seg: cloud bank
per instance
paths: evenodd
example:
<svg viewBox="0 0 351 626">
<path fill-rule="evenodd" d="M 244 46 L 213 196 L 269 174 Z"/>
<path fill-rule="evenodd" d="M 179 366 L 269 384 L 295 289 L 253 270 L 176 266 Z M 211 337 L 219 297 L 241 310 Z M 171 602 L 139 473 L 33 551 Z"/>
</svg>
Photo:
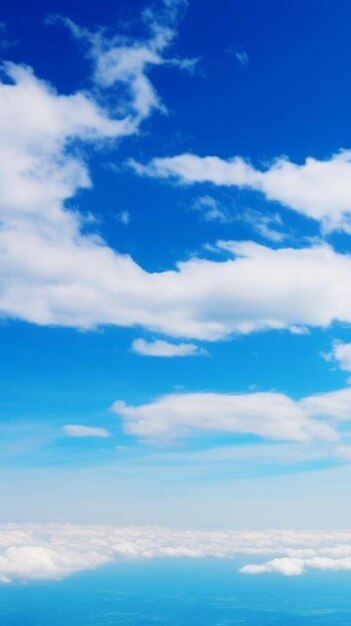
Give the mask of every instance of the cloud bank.
<svg viewBox="0 0 351 626">
<path fill-rule="evenodd" d="M 351 531 L 317 531 L 268 530 L 264 531 L 224 530 L 209 531 L 191 530 L 178 530 L 169 528 L 145 527 L 80 526 L 53 524 L 33 524 L 21 525 L 10 524 L 0 526 L 0 583 L 63 578 L 83 570 L 87 570 L 125 559 L 184 558 L 235 558 L 247 555 L 259 557 L 275 557 L 263 564 L 243 566 L 240 571 L 247 574 L 274 572 L 286 575 L 299 575 L 309 568 L 333 571 L 351 569 Z"/>
</svg>

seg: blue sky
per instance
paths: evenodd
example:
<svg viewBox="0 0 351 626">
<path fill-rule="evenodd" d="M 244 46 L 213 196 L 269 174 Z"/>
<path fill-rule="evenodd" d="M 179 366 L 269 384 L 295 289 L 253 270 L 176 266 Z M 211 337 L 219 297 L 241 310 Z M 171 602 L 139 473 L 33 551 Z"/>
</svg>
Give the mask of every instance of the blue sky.
<svg viewBox="0 0 351 626">
<path fill-rule="evenodd" d="M 16 2 L 1 7 L 2 69 L 0 92 L 1 275 L 0 458 L 2 521 L 57 521 L 256 526 L 342 526 L 350 510 L 347 500 L 350 469 L 351 365 L 350 306 L 351 160 L 349 67 L 351 8 L 347 2 L 306 2 L 210 1 L 110 2 Z"/>
</svg>

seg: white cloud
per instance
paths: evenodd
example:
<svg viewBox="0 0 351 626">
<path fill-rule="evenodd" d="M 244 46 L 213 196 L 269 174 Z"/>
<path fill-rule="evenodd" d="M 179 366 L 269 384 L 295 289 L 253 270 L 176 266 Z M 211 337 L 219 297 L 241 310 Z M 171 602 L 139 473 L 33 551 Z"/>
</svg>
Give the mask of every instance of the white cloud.
<svg viewBox="0 0 351 626">
<path fill-rule="evenodd" d="M 317 394 L 295 400 L 284 394 L 275 392 L 256 392 L 236 394 L 206 393 L 178 393 L 161 396 L 151 403 L 138 406 L 127 405 L 122 401 L 114 402 L 113 409 L 123 420 L 125 429 L 128 433 L 146 439 L 166 439 L 190 437 L 200 433 L 252 434 L 269 439 L 300 441 L 319 439 L 334 441 L 338 438 L 336 427 L 351 419 L 351 387 L 335 391 Z M 344 458 L 348 458 L 348 446 L 340 446 L 335 451 L 337 455 Z"/>
<path fill-rule="evenodd" d="M 165 112 L 166 108 L 162 102 L 147 73 L 154 66 L 167 65 L 178 65 L 181 69 L 192 70 L 196 60 L 190 59 L 164 58 L 164 53 L 171 45 L 176 35 L 174 25 L 177 20 L 180 8 L 187 3 L 182 0 L 176 0 L 172 2 L 161 0 L 158 7 L 157 13 L 150 8 L 146 8 L 141 15 L 149 34 L 148 38 L 137 40 L 131 37 L 116 35 L 108 38 L 105 30 L 100 30 L 93 32 L 79 26 L 70 19 L 55 15 L 49 18 L 49 22 L 61 22 L 68 28 L 74 37 L 84 42 L 88 48 L 87 53 L 93 63 L 93 81 L 102 89 L 110 89 L 117 85 L 119 97 L 115 107 L 119 114 L 133 116 L 137 125 L 156 109 Z M 122 86 L 125 91 L 121 96 L 120 90 Z"/>
<path fill-rule="evenodd" d="M 132 342 L 132 349 L 135 353 L 146 356 L 161 357 L 177 357 L 196 356 L 206 354 L 206 351 L 200 349 L 197 345 L 189 343 L 180 343 L 176 344 L 163 340 L 156 340 L 149 342 L 139 337 Z"/>
<path fill-rule="evenodd" d="M 337 571 L 351 571 L 351 557 L 340 558 L 317 556 L 312 558 L 300 558 L 286 557 L 278 558 L 259 564 L 248 564 L 240 569 L 241 573 L 254 575 L 266 573 L 276 573 L 288 576 L 298 576 L 304 573 L 308 570 Z"/>
<path fill-rule="evenodd" d="M 302 441 L 308 441 L 315 438 L 333 441 L 339 437 L 333 427 L 324 421 L 317 420 L 320 416 L 331 419 L 340 417 L 337 393 L 327 395 L 328 409 L 322 407 L 316 396 L 296 401 L 283 394 L 272 392 L 259 392 L 244 394 L 197 393 L 178 393 L 163 396 L 148 404 L 137 406 L 130 406 L 121 401 L 114 402 L 113 410 L 122 418 L 126 432 L 144 439 L 158 440 L 187 437 L 202 433 L 249 434 L 268 439 Z M 348 405 L 351 410 L 351 390 L 348 399 Z"/>
<path fill-rule="evenodd" d="M 167 158 L 155 158 L 145 166 L 130 160 L 131 166 L 140 174 L 163 178 L 175 178 L 184 183 L 210 183 L 221 186 L 232 186 L 260 191 L 268 200 L 274 200 L 305 216 L 321 222 L 325 231 L 336 229 L 351 231 L 351 151 L 345 150 L 333 155 L 329 160 L 319 160 L 309 156 L 301 166 L 290 161 L 285 157 L 278 157 L 270 166 L 259 170 L 239 156 L 226 160 L 213 156 L 201 157 L 187 153 Z"/>
<path fill-rule="evenodd" d="M 304 570 L 304 559 L 287 557 L 282 557 L 260 564 L 249 564 L 241 568 L 240 571 L 245 574 L 255 575 L 265 573 L 277 573 L 289 576 L 301 575 Z"/>
<path fill-rule="evenodd" d="M 103 89 L 110 88 L 115 85 L 124 86 L 126 92 L 115 108 L 120 114 L 127 115 L 133 114 L 138 122 L 149 116 L 153 109 L 165 110 L 157 93 L 147 75 L 148 68 L 160 65 L 165 62 L 161 55 L 162 51 L 169 45 L 174 36 L 174 31 L 168 28 L 154 25 L 154 31 L 149 39 L 140 42 L 116 36 L 108 41 L 105 34 L 93 33 L 79 27 L 68 19 L 63 20 L 75 37 L 85 40 L 89 46 L 89 55 L 93 62 L 93 78 L 96 84 Z"/>
<path fill-rule="evenodd" d="M 63 430 L 65 434 L 71 437 L 80 438 L 106 438 L 110 436 L 110 432 L 106 429 L 101 427 L 95 427 L 77 424 L 71 425 L 64 425 Z"/>
<path fill-rule="evenodd" d="M 351 531 L 324 531 L 314 530 L 304 531 L 282 530 L 253 531 L 243 530 L 178 530 L 170 528 L 152 527 L 81 526 L 66 524 L 9 524 L 0 526 L 0 581 L 4 583 L 45 579 L 59 579 L 79 571 L 91 569 L 116 561 L 127 559 L 182 558 L 235 558 L 243 555 L 274 558 L 264 563 L 246 565 L 240 571 L 249 574 L 275 572 L 287 575 L 299 575 L 309 568 L 333 571 L 351 569 Z"/>
<path fill-rule="evenodd" d="M 339 368 L 347 372 L 351 372 L 351 343 L 344 343 L 340 341 L 335 341 L 332 348 L 331 352 L 323 355 L 323 356 L 327 361 L 334 360 L 338 364 Z"/>
<path fill-rule="evenodd" d="M 32 204 L 29 193 L 23 200 L 22 175 L 18 175 L 11 188 L 13 204 L 21 208 L 27 203 L 29 217 L 14 209 L 0 233 L 0 246 L 2 257 L 2 277 L 0 283 L 0 309 L 4 317 L 13 317 L 44 325 L 52 324 L 82 328 L 92 328 L 100 324 L 128 326 L 140 325 L 172 336 L 214 340 L 236 333 L 248 333 L 256 330 L 294 328 L 301 326 L 328 326 L 333 320 L 351 323 L 350 256 L 337 253 L 325 245 L 310 248 L 273 250 L 253 243 L 220 242 L 219 246 L 228 251 L 234 258 L 221 262 L 195 258 L 179 264 L 176 270 L 154 273 L 147 273 L 128 256 L 117 254 L 94 236 L 81 236 L 77 230 L 77 216 L 57 208 L 57 203 L 42 199 L 43 215 L 36 215 L 37 197 L 48 192 L 49 184 L 35 185 Z M 77 162 L 65 167 L 65 186 L 69 186 L 71 178 L 77 179 Z M 62 193 L 63 182 L 51 180 L 52 192 Z M 83 185 L 84 170 L 79 169 Z"/>
<path fill-rule="evenodd" d="M 72 235 L 77 223 L 77 217 L 65 210 L 63 203 L 80 188 L 91 186 L 88 173 L 82 160 L 67 151 L 69 141 L 75 139 L 90 141 L 124 136 L 133 132 L 134 126 L 131 119 L 113 119 L 92 99 L 82 92 L 67 96 L 58 95 L 51 86 L 36 78 L 30 68 L 6 62 L 4 68 L 10 83 L 0 83 L 0 128 L 1 146 L 0 155 L 2 192 L 0 205 L 1 217 L 5 224 L 5 233 L 11 227 L 20 230 L 25 224 L 42 235 L 44 230 L 54 225 L 63 229 L 63 235 Z"/>
</svg>

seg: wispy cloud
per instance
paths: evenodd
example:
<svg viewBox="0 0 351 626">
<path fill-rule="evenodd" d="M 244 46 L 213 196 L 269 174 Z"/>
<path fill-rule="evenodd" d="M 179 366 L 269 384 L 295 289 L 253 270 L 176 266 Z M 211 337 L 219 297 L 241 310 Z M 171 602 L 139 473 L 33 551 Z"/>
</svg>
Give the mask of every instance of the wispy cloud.
<svg viewBox="0 0 351 626">
<path fill-rule="evenodd" d="M 235 59 L 238 63 L 244 67 L 246 67 L 249 63 L 249 57 L 246 51 L 242 47 L 238 46 L 237 47 L 233 46 L 229 46 L 226 52 Z"/>
<path fill-rule="evenodd" d="M 309 156 L 302 165 L 297 164 L 284 157 L 277 158 L 270 165 L 260 170 L 240 156 L 225 160 L 215 156 L 201 157 L 187 153 L 171 157 L 153 159 L 146 166 L 130 160 L 130 164 L 138 174 L 162 178 L 173 178 L 187 184 L 198 183 L 210 183 L 220 186 L 231 186 L 243 189 L 251 189 L 261 192 L 268 200 L 275 201 L 309 218 L 319 221 L 324 231 L 341 230 L 351 233 L 351 183 L 351 151 L 343 150 L 322 161 Z"/>
<path fill-rule="evenodd" d="M 245 223 L 249 224 L 253 231 L 260 235 L 263 239 L 277 243 L 281 242 L 288 236 L 284 231 L 284 226 L 283 221 L 279 213 L 265 213 L 250 209 L 246 209 L 238 215 L 237 219 Z"/>
<path fill-rule="evenodd" d="M 7 26 L 4 22 L 0 22 L 0 50 L 4 50 L 4 51 L 17 45 L 18 45 L 18 41 L 10 39 L 7 35 Z"/>
<path fill-rule="evenodd" d="M 110 437 L 111 433 L 107 429 L 100 427 L 96 427 L 79 424 L 71 424 L 69 425 L 64 425 L 62 428 L 65 434 L 70 437 L 77 438 L 106 438 Z"/>
<path fill-rule="evenodd" d="M 169 49 L 177 34 L 175 27 L 180 9 L 188 3 L 181 1 L 168 2 L 164 0 L 159 2 L 157 10 L 150 8 L 143 9 L 142 18 L 149 36 L 139 40 L 131 36 L 116 34 L 110 35 L 105 27 L 92 31 L 78 25 L 68 18 L 57 15 L 50 16 L 47 21 L 52 24 L 62 24 L 69 29 L 73 37 L 85 44 L 86 53 L 92 63 L 93 69 L 92 78 L 98 88 L 115 93 L 117 100 L 115 107 L 115 113 L 134 117 L 135 128 L 155 110 L 166 112 L 167 109 L 149 78 L 148 73 L 152 67 L 164 65 L 172 65 L 188 71 L 193 71 L 196 64 L 196 59 L 166 57 L 165 52 Z"/>
<path fill-rule="evenodd" d="M 196 345 L 191 343 L 179 343 L 177 344 L 162 340 L 147 341 L 141 338 L 133 340 L 131 348 L 134 353 L 145 356 L 169 358 L 205 355 L 207 352 Z"/>
<path fill-rule="evenodd" d="M 246 66 L 247 66 L 249 62 L 249 58 L 247 53 L 245 52 L 247 51 L 240 49 L 242 50 L 238 50 L 235 52 L 235 56 L 237 60 L 241 65 Z"/>
<path fill-rule="evenodd" d="M 238 394 L 203 393 L 178 393 L 163 396 L 148 404 L 137 406 L 130 406 L 121 401 L 114 402 L 113 409 L 123 420 L 125 430 L 132 435 L 149 440 L 183 438 L 199 435 L 218 433 L 226 435 L 251 434 L 267 439 L 279 440 L 306 441 L 317 439 L 334 441 L 339 438 L 334 426 L 336 421 L 350 419 L 351 409 L 351 389 L 347 388 L 339 391 L 311 396 L 296 401 L 284 394 L 273 392 L 262 392 Z"/>
<path fill-rule="evenodd" d="M 223 223 L 227 223 L 233 220 L 232 218 L 227 210 L 222 206 L 220 202 L 211 196 L 207 195 L 203 195 L 196 198 L 192 205 L 192 209 L 199 212 L 203 220 L 210 222 L 217 221 Z"/>
<path fill-rule="evenodd" d="M 318 570 L 331 572 L 342 571 L 351 571 L 351 557 L 350 552 L 345 545 L 334 549 L 321 549 L 319 552 L 323 555 L 301 558 L 292 556 L 276 558 L 259 564 L 248 564 L 241 568 L 240 572 L 244 574 L 255 575 L 269 573 L 281 574 L 285 576 L 298 576 L 305 573 L 309 570 Z M 327 552 L 335 552 L 338 556 L 323 556 Z M 340 555 L 344 553 L 349 555 L 340 559 Z"/>
<path fill-rule="evenodd" d="M 130 213 L 126 210 L 125 210 L 118 213 L 117 218 L 119 222 L 126 226 L 130 223 Z"/>
</svg>

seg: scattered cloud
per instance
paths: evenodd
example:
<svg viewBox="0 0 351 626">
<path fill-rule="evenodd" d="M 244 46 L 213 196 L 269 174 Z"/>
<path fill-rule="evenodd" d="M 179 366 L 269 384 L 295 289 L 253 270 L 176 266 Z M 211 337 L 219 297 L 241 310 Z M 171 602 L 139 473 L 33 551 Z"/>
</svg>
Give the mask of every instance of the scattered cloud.
<svg viewBox="0 0 351 626">
<path fill-rule="evenodd" d="M 107 429 L 100 427 L 95 427 L 77 424 L 71 425 L 64 425 L 63 430 L 67 436 L 77 438 L 106 438 L 110 437 L 110 433 Z"/>
<path fill-rule="evenodd" d="M 210 183 L 220 186 L 233 186 L 243 189 L 249 189 L 261 192 L 268 200 L 275 201 L 309 218 L 319 221 L 324 231 L 341 230 L 351 233 L 351 150 L 343 150 L 322 161 L 309 156 L 303 164 L 297 164 L 284 157 L 279 157 L 264 169 L 258 169 L 239 156 L 226 160 L 213 156 L 201 157 L 187 153 L 171 157 L 152 159 L 149 164 L 143 165 L 131 160 L 130 165 L 138 174 L 167 179 L 172 178 L 186 184 L 201 183 Z"/>
<path fill-rule="evenodd" d="M 207 354 L 207 352 L 194 344 L 188 343 L 180 343 L 176 344 L 163 340 L 155 340 L 149 342 L 141 338 L 133 340 L 131 348 L 132 348 L 133 352 L 144 356 L 161 357 L 176 357 L 197 356 Z"/>
<path fill-rule="evenodd" d="M 7 63 L 4 68 L 7 79 L 0 84 L 0 182 L 1 186 L 0 211 L 1 222 L 0 235 L 1 270 L 0 289 L 0 313 L 3 318 L 14 318 L 41 325 L 53 325 L 89 329 L 101 325 L 138 326 L 173 337 L 210 340 L 222 339 L 234 333 L 246 333 L 267 329 L 294 329 L 327 326 L 335 321 L 351 323 L 351 255 L 338 253 L 325 244 L 296 249 L 290 248 L 273 249 L 250 242 L 217 242 L 217 252 L 226 251 L 227 258 L 222 261 L 194 257 L 178 263 L 172 271 L 147 272 L 130 257 L 113 250 L 95 233 L 86 234 L 87 224 L 78 211 L 70 211 L 66 205 L 80 189 L 92 187 L 92 182 L 79 146 L 112 141 L 137 132 L 142 119 L 151 113 L 152 104 L 145 105 L 144 88 L 151 62 L 135 65 L 125 74 L 120 65 L 128 47 L 133 58 L 139 43 L 123 42 L 123 57 L 116 52 L 122 44 L 107 40 L 106 55 L 113 50 L 107 65 L 108 71 L 99 88 L 102 94 L 119 81 L 127 90 L 120 113 L 105 107 L 88 92 L 60 95 L 53 86 L 41 80 L 26 66 Z M 249 182 L 266 175 L 241 160 L 226 162 L 211 158 L 207 160 L 189 155 L 167 160 L 154 160 L 152 168 L 166 175 L 175 174 L 189 180 L 211 178 L 222 184 L 232 184 L 233 178 Z M 295 172 L 309 189 L 309 174 L 312 178 L 311 203 L 328 179 L 330 167 L 339 173 L 350 167 L 346 152 L 327 162 L 308 161 L 300 168 L 283 163 L 274 165 L 267 173 Z M 154 24 L 148 46 L 157 47 L 159 55 L 170 38 L 163 35 L 164 22 L 160 33 Z M 272 223 L 260 226 L 272 239 Z M 315 176 L 321 170 L 326 172 L 320 187 Z M 338 186 L 335 200 L 340 209 L 342 192 Z M 220 210 L 207 199 L 207 212 Z M 141 83 L 141 93 L 135 91 Z"/>
<path fill-rule="evenodd" d="M 246 434 L 255 435 L 266 439 L 299 441 L 303 442 L 315 439 L 334 441 L 339 438 L 333 424 L 338 420 L 351 419 L 351 389 L 345 389 L 340 391 L 303 398 L 297 402 L 286 395 L 275 392 L 262 392 L 238 394 L 203 393 L 177 393 L 162 396 L 151 403 L 137 406 L 128 405 L 122 401 L 115 402 L 112 408 L 123 420 L 125 431 L 140 438 L 153 441 L 158 440 L 190 437 L 199 434 L 213 433 L 231 435 Z"/>
<path fill-rule="evenodd" d="M 147 9 L 143 14 L 149 35 L 141 41 L 125 36 L 108 37 L 105 31 L 90 32 L 63 18 L 73 35 L 86 44 L 92 64 L 93 90 L 63 95 L 24 64 L 4 63 L 0 85 L 0 251 L 1 257 L 0 316 L 40 324 L 88 329 L 105 324 L 140 327 L 172 337 L 215 341 L 235 334 L 270 329 L 304 333 L 310 327 L 324 328 L 336 321 L 351 324 L 351 255 L 337 252 L 325 243 L 302 248 L 282 247 L 275 249 L 252 242 L 218 241 L 214 247 L 224 261 L 195 257 L 177 263 L 172 270 L 148 273 L 128 255 L 119 254 L 92 230 L 95 222 L 68 208 L 79 190 L 91 188 L 92 182 L 82 147 L 106 145 L 140 132 L 141 125 L 152 113 L 168 111 L 149 76 L 153 68 L 167 65 L 193 71 L 197 61 L 166 56 L 175 36 L 174 19 L 184 1 L 164 0 L 161 16 Z M 351 570 L 351 532 L 235 531 L 177 531 L 172 529 L 12 525 L 0 528 L 0 582 L 40 579 L 54 579 L 124 558 L 185 557 L 232 557 L 249 553 L 270 558 L 263 563 L 247 564 L 241 571 L 248 574 L 271 572 L 297 576 L 310 569 Z M 332 443 L 337 456 L 349 461 L 351 445 L 334 445 L 339 437 L 338 427 L 351 419 L 351 388 L 297 399 L 273 391 L 238 394 L 204 393 L 173 393 L 137 407 L 118 401 L 112 407 L 122 419 L 126 432 L 146 440 L 181 438 L 204 433 L 234 435 L 247 434 L 270 440 L 301 442 L 320 440 Z M 204 183 L 250 189 L 322 224 L 323 231 L 342 230 L 351 234 L 351 151 L 343 151 L 324 161 L 310 157 L 300 166 L 283 156 L 260 170 L 240 157 L 229 160 L 185 154 L 163 159 L 154 159 L 147 165 L 130 162 L 137 173 L 163 178 L 174 178 L 184 183 Z M 168 358 L 200 355 L 206 352 L 192 342 L 134 339 L 131 349 L 139 355 Z M 264 215 L 251 210 L 242 216 L 260 236 L 276 244 L 285 240 L 280 214 Z M 216 199 L 207 194 L 199 196 L 194 205 L 206 221 L 229 222 L 233 219 Z M 112 434 L 105 428 L 69 423 L 61 428 L 69 438 L 107 438 Z M 336 342 L 329 356 L 344 370 L 351 373 L 351 343 Z M 248 456 L 248 449 L 229 447 L 203 452 L 205 460 Z M 254 458 L 287 457 L 287 448 L 252 448 Z M 25 444 L 11 443 L 11 455 L 39 444 L 34 427 Z M 234 52 L 238 62 L 245 67 L 250 62 L 244 50 Z M 123 225 L 130 223 L 129 211 L 121 211 L 117 217 Z M 51 431 L 41 435 L 43 441 L 52 441 Z M 316 452 L 311 451 L 301 458 L 310 459 Z"/>
</svg>

